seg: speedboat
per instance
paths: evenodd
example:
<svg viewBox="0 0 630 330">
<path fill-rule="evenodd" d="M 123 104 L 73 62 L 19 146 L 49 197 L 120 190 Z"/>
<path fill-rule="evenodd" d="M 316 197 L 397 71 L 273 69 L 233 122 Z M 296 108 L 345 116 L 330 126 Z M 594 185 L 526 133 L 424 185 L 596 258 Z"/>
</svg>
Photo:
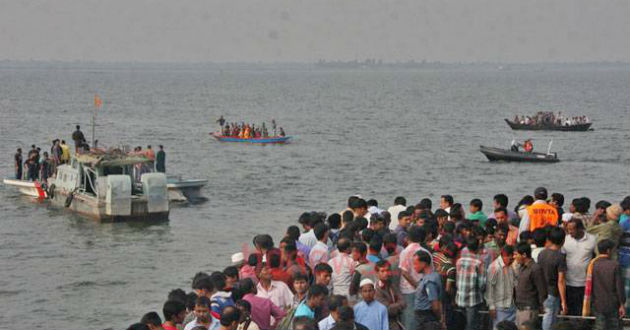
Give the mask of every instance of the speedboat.
<svg viewBox="0 0 630 330">
<path fill-rule="evenodd" d="M 531 152 L 515 151 L 504 149 L 496 148 L 492 147 L 480 146 L 480 151 L 487 157 L 489 161 L 502 161 L 525 162 L 531 162 L 554 163 L 559 162 L 559 160 L 556 153 L 545 153 Z"/>
</svg>

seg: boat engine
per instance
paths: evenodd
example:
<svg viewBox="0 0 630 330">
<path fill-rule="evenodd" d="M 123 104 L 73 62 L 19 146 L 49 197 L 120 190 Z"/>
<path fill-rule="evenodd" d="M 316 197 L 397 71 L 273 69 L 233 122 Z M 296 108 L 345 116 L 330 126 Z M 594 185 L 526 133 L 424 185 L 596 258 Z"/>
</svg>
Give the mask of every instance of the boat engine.
<svg viewBox="0 0 630 330">
<path fill-rule="evenodd" d="M 106 209 L 105 211 L 107 215 L 122 216 L 131 215 L 131 201 L 132 189 L 130 176 L 126 175 L 107 175 L 107 185 L 105 203 L 106 201 Z"/>
<path fill-rule="evenodd" d="M 167 188 L 167 181 L 165 173 L 146 173 L 142 175 L 141 180 L 144 194 L 147 199 L 147 209 L 149 213 L 168 212 L 169 210 L 169 204 Z"/>
</svg>

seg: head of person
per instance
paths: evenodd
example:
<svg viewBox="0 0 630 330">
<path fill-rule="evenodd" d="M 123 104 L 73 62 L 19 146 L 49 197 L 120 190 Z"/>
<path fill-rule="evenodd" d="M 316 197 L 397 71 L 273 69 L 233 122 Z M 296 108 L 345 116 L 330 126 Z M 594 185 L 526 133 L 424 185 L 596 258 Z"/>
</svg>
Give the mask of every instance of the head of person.
<svg viewBox="0 0 630 330">
<path fill-rule="evenodd" d="M 260 281 L 265 282 L 269 282 L 272 280 L 272 276 L 271 267 L 269 262 L 266 262 L 262 263 L 262 267 L 257 268 L 257 276 Z"/>
<path fill-rule="evenodd" d="M 508 266 L 511 265 L 514 260 L 514 247 L 510 245 L 504 245 L 501 249 L 501 257 L 503 261 L 504 264 Z"/>
<path fill-rule="evenodd" d="M 623 211 L 626 215 L 630 215 L 630 196 L 626 196 L 621 202 L 620 205 Z"/>
<path fill-rule="evenodd" d="M 553 227 L 549 233 L 548 239 L 551 244 L 558 246 L 562 246 L 564 243 L 565 239 L 565 235 L 566 235 L 564 230 L 558 227 Z"/>
<path fill-rule="evenodd" d="M 311 229 L 310 223 L 311 217 L 311 213 L 309 212 L 305 212 L 301 214 L 298 220 L 298 223 L 301 224 L 304 230 L 307 231 Z"/>
<path fill-rule="evenodd" d="M 196 302 L 198 297 L 196 293 L 195 292 L 191 292 L 186 295 L 186 297 L 185 304 L 187 312 L 187 314 L 190 313 L 194 312 Z"/>
<path fill-rule="evenodd" d="M 544 187 L 539 187 L 535 189 L 534 194 L 534 198 L 537 200 L 541 200 L 546 201 L 548 196 L 548 193 L 546 188 Z"/>
<path fill-rule="evenodd" d="M 318 223 L 313 229 L 316 239 L 321 242 L 326 242 L 328 238 L 328 235 L 329 229 L 327 225 L 323 223 Z"/>
<path fill-rule="evenodd" d="M 450 207 L 453 205 L 454 201 L 452 196 L 450 195 L 442 195 L 440 201 L 440 207 L 441 209 L 445 209 Z"/>
<path fill-rule="evenodd" d="M 341 225 L 341 217 L 338 213 L 334 213 L 330 215 L 329 215 L 327 219 L 327 223 L 329 228 L 332 229 L 340 229 Z"/>
<path fill-rule="evenodd" d="M 75 127 L 78 131 L 80 129 L 80 125 L 76 125 Z"/>
<path fill-rule="evenodd" d="M 355 218 L 359 217 L 363 217 L 368 213 L 367 209 L 368 207 L 367 202 L 363 199 L 359 198 L 355 200 L 354 200 L 350 207 L 353 212 L 355 216 Z"/>
<path fill-rule="evenodd" d="M 401 227 L 406 228 L 408 227 L 411 222 L 411 218 L 412 216 L 409 212 L 405 211 L 401 211 L 398 215 L 398 222 Z"/>
<path fill-rule="evenodd" d="M 167 297 L 167 300 L 174 300 L 179 301 L 183 303 L 185 303 L 187 299 L 187 295 L 185 291 L 179 288 L 170 291 Z"/>
<path fill-rule="evenodd" d="M 498 224 L 502 223 L 506 223 L 507 224 L 509 220 L 507 209 L 503 207 L 499 207 L 501 208 L 496 208 L 494 211 L 494 215 L 496 220 Z"/>
<path fill-rule="evenodd" d="M 256 286 L 251 278 L 245 278 L 241 280 L 240 280 L 238 284 L 239 290 L 243 296 L 247 294 L 255 294 L 257 293 Z"/>
<path fill-rule="evenodd" d="M 150 330 L 154 330 L 161 329 L 162 327 L 162 320 L 160 317 L 157 312 L 152 311 L 152 312 L 147 313 L 141 318 L 140 323 L 145 324 Z"/>
<path fill-rule="evenodd" d="M 163 313 L 165 321 L 173 322 L 171 323 L 176 324 L 180 324 L 183 322 L 186 315 L 186 308 L 183 302 L 172 300 L 168 300 L 163 306 Z"/>
<path fill-rule="evenodd" d="M 413 267 L 416 272 L 421 273 L 425 272 L 426 269 L 430 269 L 432 266 L 431 261 L 431 257 L 426 251 L 420 250 L 413 255 Z"/>
<path fill-rule="evenodd" d="M 322 306 L 326 299 L 328 295 L 328 290 L 325 285 L 315 284 L 309 288 L 307 301 L 311 308 L 318 308 Z"/>
<path fill-rule="evenodd" d="M 498 224 L 494 230 L 494 234 L 493 238 L 497 245 L 501 247 L 505 245 L 507 236 L 509 231 L 509 226 L 505 223 L 500 223 L 502 224 Z"/>
<path fill-rule="evenodd" d="M 285 234 L 285 238 L 289 238 L 293 240 L 293 241 L 297 241 L 298 240 L 300 235 L 300 231 L 298 227 L 294 225 L 292 225 L 288 227 Z"/>
<path fill-rule="evenodd" d="M 297 293 L 301 295 L 305 294 L 308 290 L 309 288 L 309 284 L 307 275 L 301 272 L 298 272 L 298 273 L 294 275 L 292 286 L 293 286 L 293 290 Z"/>
<path fill-rule="evenodd" d="M 315 283 L 320 285 L 327 286 L 330 284 L 332 272 L 333 272 L 332 267 L 326 263 L 320 262 L 322 263 L 317 264 L 314 268 Z"/>
<path fill-rule="evenodd" d="M 503 321 L 497 323 L 496 328 L 496 330 L 519 330 L 515 323 L 511 321 L 507 320 L 503 320 Z"/>
<path fill-rule="evenodd" d="M 241 317 L 239 309 L 233 306 L 227 306 L 221 311 L 220 318 L 220 325 L 227 329 L 233 330 L 237 328 Z"/>
<path fill-rule="evenodd" d="M 401 196 L 399 196 L 394 199 L 394 205 L 397 205 L 406 206 L 407 203 L 405 198 Z"/>
<path fill-rule="evenodd" d="M 533 236 L 532 232 L 528 231 L 524 231 L 519 234 L 519 241 L 528 243 L 529 245 L 534 244 Z"/>
<path fill-rule="evenodd" d="M 518 243 L 514 252 L 514 261 L 518 263 L 519 264 L 524 264 L 529 260 L 531 259 L 531 248 L 530 244 L 522 241 Z"/>
<path fill-rule="evenodd" d="M 467 237 L 466 241 L 466 245 L 470 253 L 476 253 L 479 251 L 480 243 L 479 239 L 478 238 L 471 235 L 472 236 Z"/>
<path fill-rule="evenodd" d="M 412 225 L 408 230 L 408 239 L 410 242 L 417 243 L 422 243 L 424 242 L 426 237 L 426 233 L 424 229 L 421 227 L 416 225 Z"/>
<path fill-rule="evenodd" d="M 601 254 L 610 254 L 610 253 L 615 246 L 615 244 L 612 240 L 608 239 L 604 239 L 597 244 L 598 252 Z"/>
<path fill-rule="evenodd" d="M 383 243 L 385 248 L 389 255 L 395 255 L 397 248 L 397 238 L 396 234 L 392 233 L 388 233 L 383 236 Z"/>
<path fill-rule="evenodd" d="M 159 149 L 162 150 L 163 150 L 163 145 L 159 145 Z"/>
<path fill-rule="evenodd" d="M 135 323 L 131 325 L 125 330 L 150 330 L 150 329 L 146 324 L 140 323 Z"/>
<path fill-rule="evenodd" d="M 470 201 L 469 209 L 470 213 L 475 213 L 482 210 L 483 204 L 481 200 L 479 199 L 474 199 Z"/>
<path fill-rule="evenodd" d="M 379 237 L 381 236 L 376 235 L 369 241 L 368 248 L 368 253 L 371 255 L 377 255 L 381 252 L 383 241 L 382 243 L 382 238 Z"/>
<path fill-rule="evenodd" d="M 226 288 L 232 288 L 239 280 L 239 271 L 237 267 L 235 266 L 229 266 L 224 269 L 223 273 L 225 276 Z"/>
<path fill-rule="evenodd" d="M 315 320 L 306 316 L 298 316 L 293 319 L 292 328 L 292 329 L 297 330 L 317 330 L 318 326 Z"/>
<path fill-rule="evenodd" d="M 385 226 L 385 221 L 384 217 L 378 214 L 373 214 L 370 219 L 370 228 L 376 232 L 379 232 L 383 230 Z"/>
<path fill-rule="evenodd" d="M 251 314 L 251 304 L 246 300 L 240 299 L 235 302 L 235 306 L 239 309 L 240 313 L 240 318 L 239 322 L 244 322 Z"/>
<path fill-rule="evenodd" d="M 339 318 L 338 323 L 342 323 L 343 324 L 347 327 L 351 329 L 355 329 L 354 323 L 355 321 L 353 308 L 348 306 L 343 306 L 339 308 Z"/>
<path fill-rule="evenodd" d="M 623 212 L 623 208 L 618 204 L 613 204 L 606 209 L 606 220 L 609 221 L 613 221 L 617 222 Z"/>
<path fill-rule="evenodd" d="M 451 207 L 449 215 L 452 220 L 453 221 L 458 222 L 464 219 L 465 213 L 464 215 L 464 210 L 461 204 L 457 203 L 456 203 L 451 206 Z"/>
<path fill-rule="evenodd" d="M 564 195 L 560 193 L 552 193 L 551 197 L 550 204 L 551 205 L 557 208 L 561 208 L 563 206 L 564 202 Z"/>
<path fill-rule="evenodd" d="M 204 296 L 199 296 L 201 297 L 198 297 L 195 303 L 194 312 L 195 316 L 198 318 L 209 315 L 211 306 L 211 302 L 209 298 Z"/>
<path fill-rule="evenodd" d="M 353 260 L 358 261 L 365 259 L 365 258 L 367 254 L 367 246 L 362 242 L 354 242 L 352 245 L 352 256 Z"/>
<path fill-rule="evenodd" d="M 507 195 L 503 194 L 498 194 L 493 197 L 493 205 L 494 209 L 501 208 L 507 208 L 508 204 L 508 199 Z"/>
<path fill-rule="evenodd" d="M 347 210 L 342 213 L 342 219 L 343 227 L 345 227 L 354 220 L 354 215 L 351 210 Z"/>
<path fill-rule="evenodd" d="M 572 218 L 567 224 L 567 234 L 573 238 L 576 239 L 580 239 L 584 236 L 584 232 L 585 228 L 583 223 L 581 219 L 577 218 Z"/>
<path fill-rule="evenodd" d="M 328 298 L 328 308 L 330 312 L 331 315 L 336 322 L 339 321 L 339 312 L 340 308 L 344 306 L 348 306 L 348 300 L 346 296 L 340 295 L 332 295 L 332 296 Z"/>
<path fill-rule="evenodd" d="M 379 260 L 375 265 L 374 269 L 378 279 L 379 280 L 385 283 L 388 283 L 391 277 L 391 264 L 386 260 Z"/>
<path fill-rule="evenodd" d="M 547 240 L 547 230 L 543 228 L 538 228 L 530 235 L 533 237 L 534 243 L 536 246 L 540 248 L 545 247 Z"/>
<path fill-rule="evenodd" d="M 274 244 L 273 240 L 271 236 L 267 234 L 262 234 L 254 237 L 254 242 L 253 240 L 254 245 L 258 251 L 264 252 L 268 251 L 273 248 Z"/>
<path fill-rule="evenodd" d="M 205 275 L 196 276 L 193 280 L 193 284 L 192 288 L 198 296 L 203 296 L 210 297 L 215 291 L 215 287 L 213 282 L 209 275 L 205 274 Z"/>
<path fill-rule="evenodd" d="M 362 299 L 368 304 L 374 301 L 375 295 L 375 291 L 374 284 L 372 280 L 368 278 L 366 278 L 360 281 L 360 291 Z"/>
<path fill-rule="evenodd" d="M 449 215 L 447 212 L 440 208 L 435 211 L 434 216 L 439 226 L 442 227 L 448 220 Z"/>
<path fill-rule="evenodd" d="M 577 198 L 572 201 L 572 205 L 571 209 L 573 210 L 573 213 L 577 213 L 584 214 L 588 212 L 588 208 L 589 206 L 586 199 L 582 197 L 583 198 Z"/>
</svg>

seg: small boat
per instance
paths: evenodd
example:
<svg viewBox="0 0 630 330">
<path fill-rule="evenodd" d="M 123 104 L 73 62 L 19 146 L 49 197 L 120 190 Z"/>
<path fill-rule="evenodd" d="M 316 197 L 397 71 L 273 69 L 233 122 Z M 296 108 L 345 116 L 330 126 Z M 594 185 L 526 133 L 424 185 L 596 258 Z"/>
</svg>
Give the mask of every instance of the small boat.
<svg viewBox="0 0 630 330">
<path fill-rule="evenodd" d="M 2 181 L 6 185 L 16 187 L 21 194 L 31 197 L 38 198 L 42 199 L 47 198 L 47 194 L 46 190 L 39 181 L 35 181 L 23 180 L 6 178 Z"/>
<path fill-rule="evenodd" d="M 275 136 L 256 138 L 249 138 L 249 139 L 232 136 L 225 136 L 218 133 L 209 133 L 220 142 L 236 142 L 258 144 L 283 144 L 288 142 L 291 136 Z"/>
<path fill-rule="evenodd" d="M 209 180 L 201 179 L 195 179 L 187 180 L 183 179 L 179 176 L 167 176 L 167 187 L 168 191 L 169 201 L 176 202 L 187 202 L 185 201 L 193 202 L 205 200 L 206 198 L 201 195 L 201 188 L 207 184 Z"/>
<path fill-rule="evenodd" d="M 497 148 L 492 147 L 480 146 L 480 151 L 487 157 L 489 161 L 503 161 L 526 162 L 530 162 L 553 163 L 559 162 L 559 160 L 556 153 L 547 153 L 529 152 L 515 151 Z"/>
<path fill-rule="evenodd" d="M 529 124 L 525 124 L 517 123 L 508 119 L 504 119 L 509 126 L 514 130 L 531 130 L 554 131 L 588 131 L 593 123 L 588 123 L 569 125 L 559 125 L 547 122 L 547 123 L 543 122 L 542 124 L 535 125 Z"/>
</svg>

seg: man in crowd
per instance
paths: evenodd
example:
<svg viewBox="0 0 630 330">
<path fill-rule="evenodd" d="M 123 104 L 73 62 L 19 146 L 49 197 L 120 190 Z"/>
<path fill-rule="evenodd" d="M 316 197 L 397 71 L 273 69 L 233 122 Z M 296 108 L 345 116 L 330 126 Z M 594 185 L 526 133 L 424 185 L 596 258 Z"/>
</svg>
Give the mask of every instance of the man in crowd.
<svg viewBox="0 0 630 330">
<path fill-rule="evenodd" d="M 375 299 L 387 307 L 389 324 L 390 330 L 402 330 L 403 326 L 401 320 L 401 316 L 406 306 L 404 299 L 399 289 L 398 283 L 394 283 L 392 279 L 391 266 L 389 262 L 385 260 L 382 260 L 375 264 L 375 270 L 378 279 L 375 285 Z"/>
<path fill-rule="evenodd" d="M 457 291 L 455 299 L 458 307 L 465 309 L 466 319 L 466 330 L 477 330 L 479 327 L 479 313 L 483 300 L 483 295 L 486 283 L 486 270 L 484 263 L 478 255 L 479 249 L 479 240 L 475 237 L 471 236 L 466 239 L 468 252 L 461 257 L 456 263 L 456 277 Z"/>
<path fill-rule="evenodd" d="M 584 297 L 587 267 L 595 252 L 596 237 L 585 232 L 584 223 L 579 219 L 573 218 L 567 224 L 567 235 L 561 251 L 566 255 L 567 272 L 566 273 L 566 285 L 567 315 L 581 316 Z"/>
<path fill-rule="evenodd" d="M 615 330 L 621 329 L 621 327 L 619 319 L 625 316 L 625 305 L 626 297 L 620 273 L 619 265 L 616 261 L 611 259 L 609 254 L 612 250 L 615 244 L 610 240 L 606 239 L 598 243 L 598 249 L 601 255 L 592 262 L 592 300 L 596 318 L 594 330 L 602 330 L 606 329 Z"/>
<path fill-rule="evenodd" d="M 390 207 L 387 211 L 390 213 L 392 221 L 390 223 L 389 228 L 393 231 L 397 227 L 397 223 L 393 220 L 398 218 L 399 213 L 406 210 L 406 200 L 403 196 L 399 196 L 395 198 L 394 202 L 394 206 Z"/>
<path fill-rule="evenodd" d="M 328 261 L 329 266 L 332 268 L 331 281 L 333 285 L 333 294 L 348 296 L 352 276 L 354 272 L 354 262 L 350 254 L 351 243 L 349 239 L 345 238 L 340 238 L 337 243 L 337 248 L 338 252 L 335 257 Z"/>
<path fill-rule="evenodd" d="M 544 303 L 547 297 L 547 287 L 542 269 L 531 257 L 531 248 L 529 244 L 525 242 L 519 242 L 514 255 L 515 260 L 518 265 L 518 278 L 515 293 L 515 304 L 517 308 L 516 319 L 516 323 L 519 329 L 527 329 L 524 323 L 530 320 L 537 321 L 539 312 L 543 310 Z"/>
<path fill-rule="evenodd" d="M 446 324 L 442 322 L 443 318 L 441 299 L 443 292 L 440 275 L 433 270 L 431 255 L 425 251 L 419 250 L 414 255 L 413 267 L 416 272 L 423 274 L 419 282 L 415 293 L 414 306 L 413 306 L 415 314 L 417 329 L 437 330 L 442 328 Z"/>
<path fill-rule="evenodd" d="M 556 226 L 558 222 L 558 213 L 555 207 L 547 203 L 547 189 L 543 187 L 537 187 L 534 192 L 534 196 L 535 200 L 533 204 L 528 207 L 519 225 L 519 233 L 526 231 L 532 232 L 539 228 L 543 228 L 547 226 Z"/>
<path fill-rule="evenodd" d="M 514 322 L 516 319 L 516 307 L 514 303 L 514 289 L 516 286 L 516 278 L 514 270 L 512 266 L 514 251 L 513 247 L 509 245 L 504 245 L 501 249 L 501 254 L 492 262 L 487 271 L 487 285 L 485 293 L 485 299 L 488 306 L 490 319 L 493 323 L 493 328 L 496 330 L 497 324 L 502 321 L 506 320 Z"/>
<path fill-rule="evenodd" d="M 565 233 L 560 227 L 553 227 L 550 232 L 548 239 L 550 243 L 538 256 L 538 264 L 542 267 L 547 287 L 548 296 L 544 303 L 545 312 L 543 317 L 542 330 L 550 330 L 556 322 L 558 312 L 564 315 L 568 312 L 566 301 L 566 279 L 567 265 L 565 257 L 560 251 L 565 240 Z"/>
<path fill-rule="evenodd" d="M 389 330 L 389 324 L 387 308 L 382 304 L 375 300 L 375 293 L 374 282 L 368 278 L 362 280 L 360 284 L 361 296 L 363 300 L 354 306 L 354 313 L 357 322 L 364 325 L 369 329 L 376 329 Z"/>
</svg>

